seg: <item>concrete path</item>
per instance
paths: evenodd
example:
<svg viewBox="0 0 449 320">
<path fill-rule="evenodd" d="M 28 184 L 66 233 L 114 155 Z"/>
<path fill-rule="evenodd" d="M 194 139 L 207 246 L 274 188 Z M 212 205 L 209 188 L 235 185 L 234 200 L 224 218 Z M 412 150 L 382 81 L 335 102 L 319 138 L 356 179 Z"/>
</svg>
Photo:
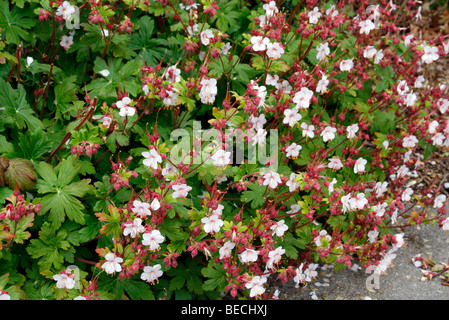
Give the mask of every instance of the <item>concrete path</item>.
<svg viewBox="0 0 449 320">
<path fill-rule="evenodd" d="M 378 289 L 367 290 L 366 281 L 369 276 L 364 270 L 354 271 L 346 269 L 335 271 L 331 265 L 320 270 L 315 282 L 309 283 L 304 289 L 296 289 L 293 280 L 284 285 L 274 284 L 275 288 L 279 289 L 279 298 L 286 300 L 363 300 L 367 299 L 376 300 L 449 300 L 449 286 L 442 286 L 440 277 L 432 280 L 421 281 L 422 270 L 409 261 L 417 254 L 430 258 L 436 263 L 449 263 L 449 233 L 443 231 L 436 225 L 423 226 L 406 228 L 404 238 L 406 246 L 398 249 L 394 263 L 388 270 L 386 274 L 379 277 Z"/>
</svg>

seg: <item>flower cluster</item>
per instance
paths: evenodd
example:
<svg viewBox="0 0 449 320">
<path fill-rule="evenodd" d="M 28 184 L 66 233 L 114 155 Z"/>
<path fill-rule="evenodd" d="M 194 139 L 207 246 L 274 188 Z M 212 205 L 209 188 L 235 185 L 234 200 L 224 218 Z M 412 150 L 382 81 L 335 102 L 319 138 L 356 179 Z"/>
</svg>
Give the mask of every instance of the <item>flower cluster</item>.
<svg viewBox="0 0 449 320">
<path fill-rule="evenodd" d="M 0 52 L 12 69 L 0 83 L 8 101 L 0 94 L 0 104 L 5 106 L 6 120 L 0 119 L 0 152 L 10 155 L 23 154 L 38 169 L 37 188 L 27 190 L 35 199 L 31 205 L 19 193 L 1 211 L 0 237 L 8 240 L 7 250 L 33 236 L 26 252 L 38 261 L 39 281 L 55 286 L 54 297 L 79 299 L 212 297 L 215 292 L 258 299 L 274 298 L 267 281 L 292 281 L 299 289 L 315 279 L 320 263 L 350 268 L 359 265 L 369 272 L 383 275 L 393 262 L 397 251 L 405 245 L 404 234 L 396 229 L 431 221 L 448 232 L 447 199 L 437 183 L 421 188 L 413 182 L 421 163 L 436 151 L 449 146 L 449 96 L 447 83 L 432 83 L 427 70 L 449 56 L 449 41 L 442 35 L 427 41 L 407 27 L 411 20 L 423 18 L 419 0 L 400 7 L 394 0 L 329 2 L 323 1 L 229 1 L 161 0 L 133 3 L 96 0 L 87 2 L 55 0 L 46 4 L 28 3 L 36 21 L 25 19 L 25 26 L 41 28 L 32 42 L 23 32 L 5 32 L 5 48 L 16 54 Z M 20 180 L 15 168 L 0 166 L 0 189 L 7 181 Z M 25 230 L 31 223 L 30 214 L 40 215 L 34 227 L 40 231 L 29 235 Z M 63 265 L 77 263 L 79 278 Z M 33 296 L 44 295 L 33 286 L 23 286 Z M 37 45 L 37 50 L 22 50 L 22 43 Z M 34 92 L 32 107 L 25 98 L 28 92 Z M 18 142 L 6 141 L 16 135 Z"/>
</svg>

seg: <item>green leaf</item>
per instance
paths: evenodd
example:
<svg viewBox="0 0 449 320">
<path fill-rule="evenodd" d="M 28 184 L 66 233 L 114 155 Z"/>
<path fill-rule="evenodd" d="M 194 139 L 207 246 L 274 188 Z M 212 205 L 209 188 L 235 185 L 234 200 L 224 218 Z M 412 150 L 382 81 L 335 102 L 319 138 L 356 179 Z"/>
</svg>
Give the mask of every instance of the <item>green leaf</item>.
<svg viewBox="0 0 449 320">
<path fill-rule="evenodd" d="M 396 117 L 393 111 L 375 111 L 374 114 L 373 122 L 371 128 L 371 132 L 375 132 L 388 133 L 392 132 L 396 127 L 395 119 Z"/>
<path fill-rule="evenodd" d="M 49 141 L 46 133 L 43 130 L 39 129 L 32 133 L 27 132 L 27 134 L 19 134 L 19 142 L 18 144 L 21 150 L 24 157 L 32 161 L 38 161 L 46 153 L 53 149 L 53 142 Z"/>
<path fill-rule="evenodd" d="M 181 240 L 185 239 L 185 237 L 187 233 L 182 232 L 181 226 L 185 223 L 181 220 L 177 219 L 165 219 L 163 223 L 160 226 L 160 231 L 163 236 L 173 241 Z"/>
<path fill-rule="evenodd" d="M 12 143 L 7 141 L 7 138 L 4 136 L 0 134 L 0 154 L 12 152 L 14 149 L 14 147 Z"/>
<path fill-rule="evenodd" d="M 227 284 L 226 277 L 226 272 L 222 265 L 220 264 L 216 264 L 212 266 L 210 266 L 202 269 L 202 275 L 210 279 L 206 280 L 203 285 L 203 289 L 206 291 L 211 291 L 215 290 L 220 291 L 222 292 Z"/>
<path fill-rule="evenodd" d="M 182 289 L 186 287 L 189 291 L 197 294 L 201 294 L 204 292 L 202 287 L 203 283 L 202 279 L 200 278 L 202 266 L 197 262 L 193 260 L 187 260 L 184 265 L 183 263 L 179 263 L 175 269 L 171 269 L 167 271 L 167 275 L 173 277 L 170 282 L 169 289 L 174 291 Z"/>
<path fill-rule="evenodd" d="M 29 246 L 26 249 L 27 251 L 33 259 L 38 259 L 39 270 L 41 274 L 48 275 L 54 274 L 56 270 L 58 272 L 64 268 L 64 261 L 73 262 L 73 257 L 75 249 L 71 247 L 69 242 L 66 240 L 67 236 L 67 232 L 61 230 L 56 233 L 55 228 L 48 222 L 44 222 L 39 233 L 39 239 L 32 239 Z"/>
<path fill-rule="evenodd" d="M 19 129 L 23 129 L 27 127 L 32 131 L 41 128 L 42 130 L 43 126 L 41 121 L 33 115 L 33 111 L 30 107 L 26 99 L 26 93 L 24 88 L 22 85 L 18 85 L 18 89 L 14 90 L 9 83 L 8 83 L 3 79 L 0 78 L 0 105 L 5 108 L 5 109 L 2 115 L 6 117 L 5 122 L 15 124 Z"/>
<path fill-rule="evenodd" d="M 264 204 L 265 200 L 264 195 L 266 188 L 266 186 L 259 186 L 258 184 L 254 183 L 250 183 L 248 186 L 249 190 L 242 192 L 242 201 L 246 202 L 247 203 L 251 202 L 251 208 L 255 209 L 259 208 Z"/>
<path fill-rule="evenodd" d="M 0 6 L 0 25 L 1 31 L 6 34 L 6 40 L 7 44 L 11 44 L 20 45 L 21 39 L 27 41 L 30 39 L 30 33 L 23 29 L 29 29 L 35 25 L 35 21 L 27 17 L 26 16 L 27 11 L 19 8 L 15 6 L 10 12 L 9 7 L 9 1 L 1 1 Z"/>
<path fill-rule="evenodd" d="M 82 198 L 85 194 L 94 192 L 94 188 L 90 183 L 91 179 L 86 179 L 78 181 L 72 181 L 76 178 L 81 167 L 79 164 L 75 165 L 73 156 L 70 156 L 68 159 L 64 160 L 54 169 L 48 164 L 42 161 L 38 166 L 37 171 L 41 178 L 36 184 L 37 191 L 44 195 L 41 200 L 41 213 L 44 214 L 50 212 L 48 218 L 57 228 L 64 222 L 66 217 L 73 221 L 82 224 L 84 223 L 84 205 L 76 198 Z"/>
<path fill-rule="evenodd" d="M 15 221 L 8 220 L 7 224 L 9 225 L 10 230 L 15 230 L 14 235 L 15 233 L 15 236 L 13 240 L 14 242 L 19 244 L 23 244 L 25 240 L 29 239 L 31 237 L 31 233 L 26 229 L 30 228 L 33 224 L 34 218 L 34 214 L 27 214 L 29 215 L 22 216 L 20 220 L 19 220 L 17 224 Z"/>
</svg>

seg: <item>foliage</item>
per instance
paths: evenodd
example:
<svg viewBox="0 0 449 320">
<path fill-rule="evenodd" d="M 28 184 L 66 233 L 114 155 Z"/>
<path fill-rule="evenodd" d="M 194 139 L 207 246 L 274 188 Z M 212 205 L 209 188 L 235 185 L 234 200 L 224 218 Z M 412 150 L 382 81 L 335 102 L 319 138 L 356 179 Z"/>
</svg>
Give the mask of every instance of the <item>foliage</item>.
<svg viewBox="0 0 449 320">
<path fill-rule="evenodd" d="M 277 281 L 293 280 L 299 288 L 313 280 L 318 263 L 335 264 L 337 268 L 351 267 L 355 262 L 370 272 L 384 273 L 405 240 L 397 227 L 431 222 L 449 230 L 445 207 L 447 199 L 436 186 L 423 191 L 413 185 L 413 174 L 422 158 L 429 158 L 437 150 L 449 146 L 448 97 L 446 84 L 430 84 L 425 78 L 425 67 L 449 55 L 449 43 L 441 36 L 427 43 L 400 26 L 403 21 L 420 18 L 421 10 L 415 0 L 403 7 L 385 0 L 369 6 L 367 1 L 253 1 L 223 0 L 53 1 L 0 1 L 0 280 L 0 296 L 19 299 L 219 299 L 222 292 L 236 298 L 274 298 L 265 281 L 270 276 Z M 436 208 L 435 213 L 410 210 L 419 206 Z"/>
</svg>

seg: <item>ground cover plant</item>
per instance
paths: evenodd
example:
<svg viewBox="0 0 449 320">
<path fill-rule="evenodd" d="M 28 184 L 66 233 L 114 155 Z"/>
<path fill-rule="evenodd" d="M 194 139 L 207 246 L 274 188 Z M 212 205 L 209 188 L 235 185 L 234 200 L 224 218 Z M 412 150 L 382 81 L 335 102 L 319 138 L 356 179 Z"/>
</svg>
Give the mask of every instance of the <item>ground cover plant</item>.
<svg viewBox="0 0 449 320">
<path fill-rule="evenodd" d="M 181 0 L 1 1 L 0 13 L 0 299 L 219 299 L 224 294 L 236 299 L 276 299 L 266 280 L 270 277 L 276 281 L 294 280 L 298 288 L 314 280 L 318 263 L 334 264 L 337 269 L 359 264 L 369 273 L 383 275 L 404 243 L 402 227 L 431 222 L 449 231 L 445 207 L 447 200 L 438 182 L 422 191 L 414 186 L 413 177 L 422 160 L 449 146 L 448 92 L 446 83 L 428 83 L 425 69 L 448 55 L 449 43 L 443 34 L 428 42 L 402 25 L 408 20 L 423 18 L 421 1 L 308 1 Z M 437 208 L 437 214 L 429 214 L 427 208 Z"/>
</svg>

